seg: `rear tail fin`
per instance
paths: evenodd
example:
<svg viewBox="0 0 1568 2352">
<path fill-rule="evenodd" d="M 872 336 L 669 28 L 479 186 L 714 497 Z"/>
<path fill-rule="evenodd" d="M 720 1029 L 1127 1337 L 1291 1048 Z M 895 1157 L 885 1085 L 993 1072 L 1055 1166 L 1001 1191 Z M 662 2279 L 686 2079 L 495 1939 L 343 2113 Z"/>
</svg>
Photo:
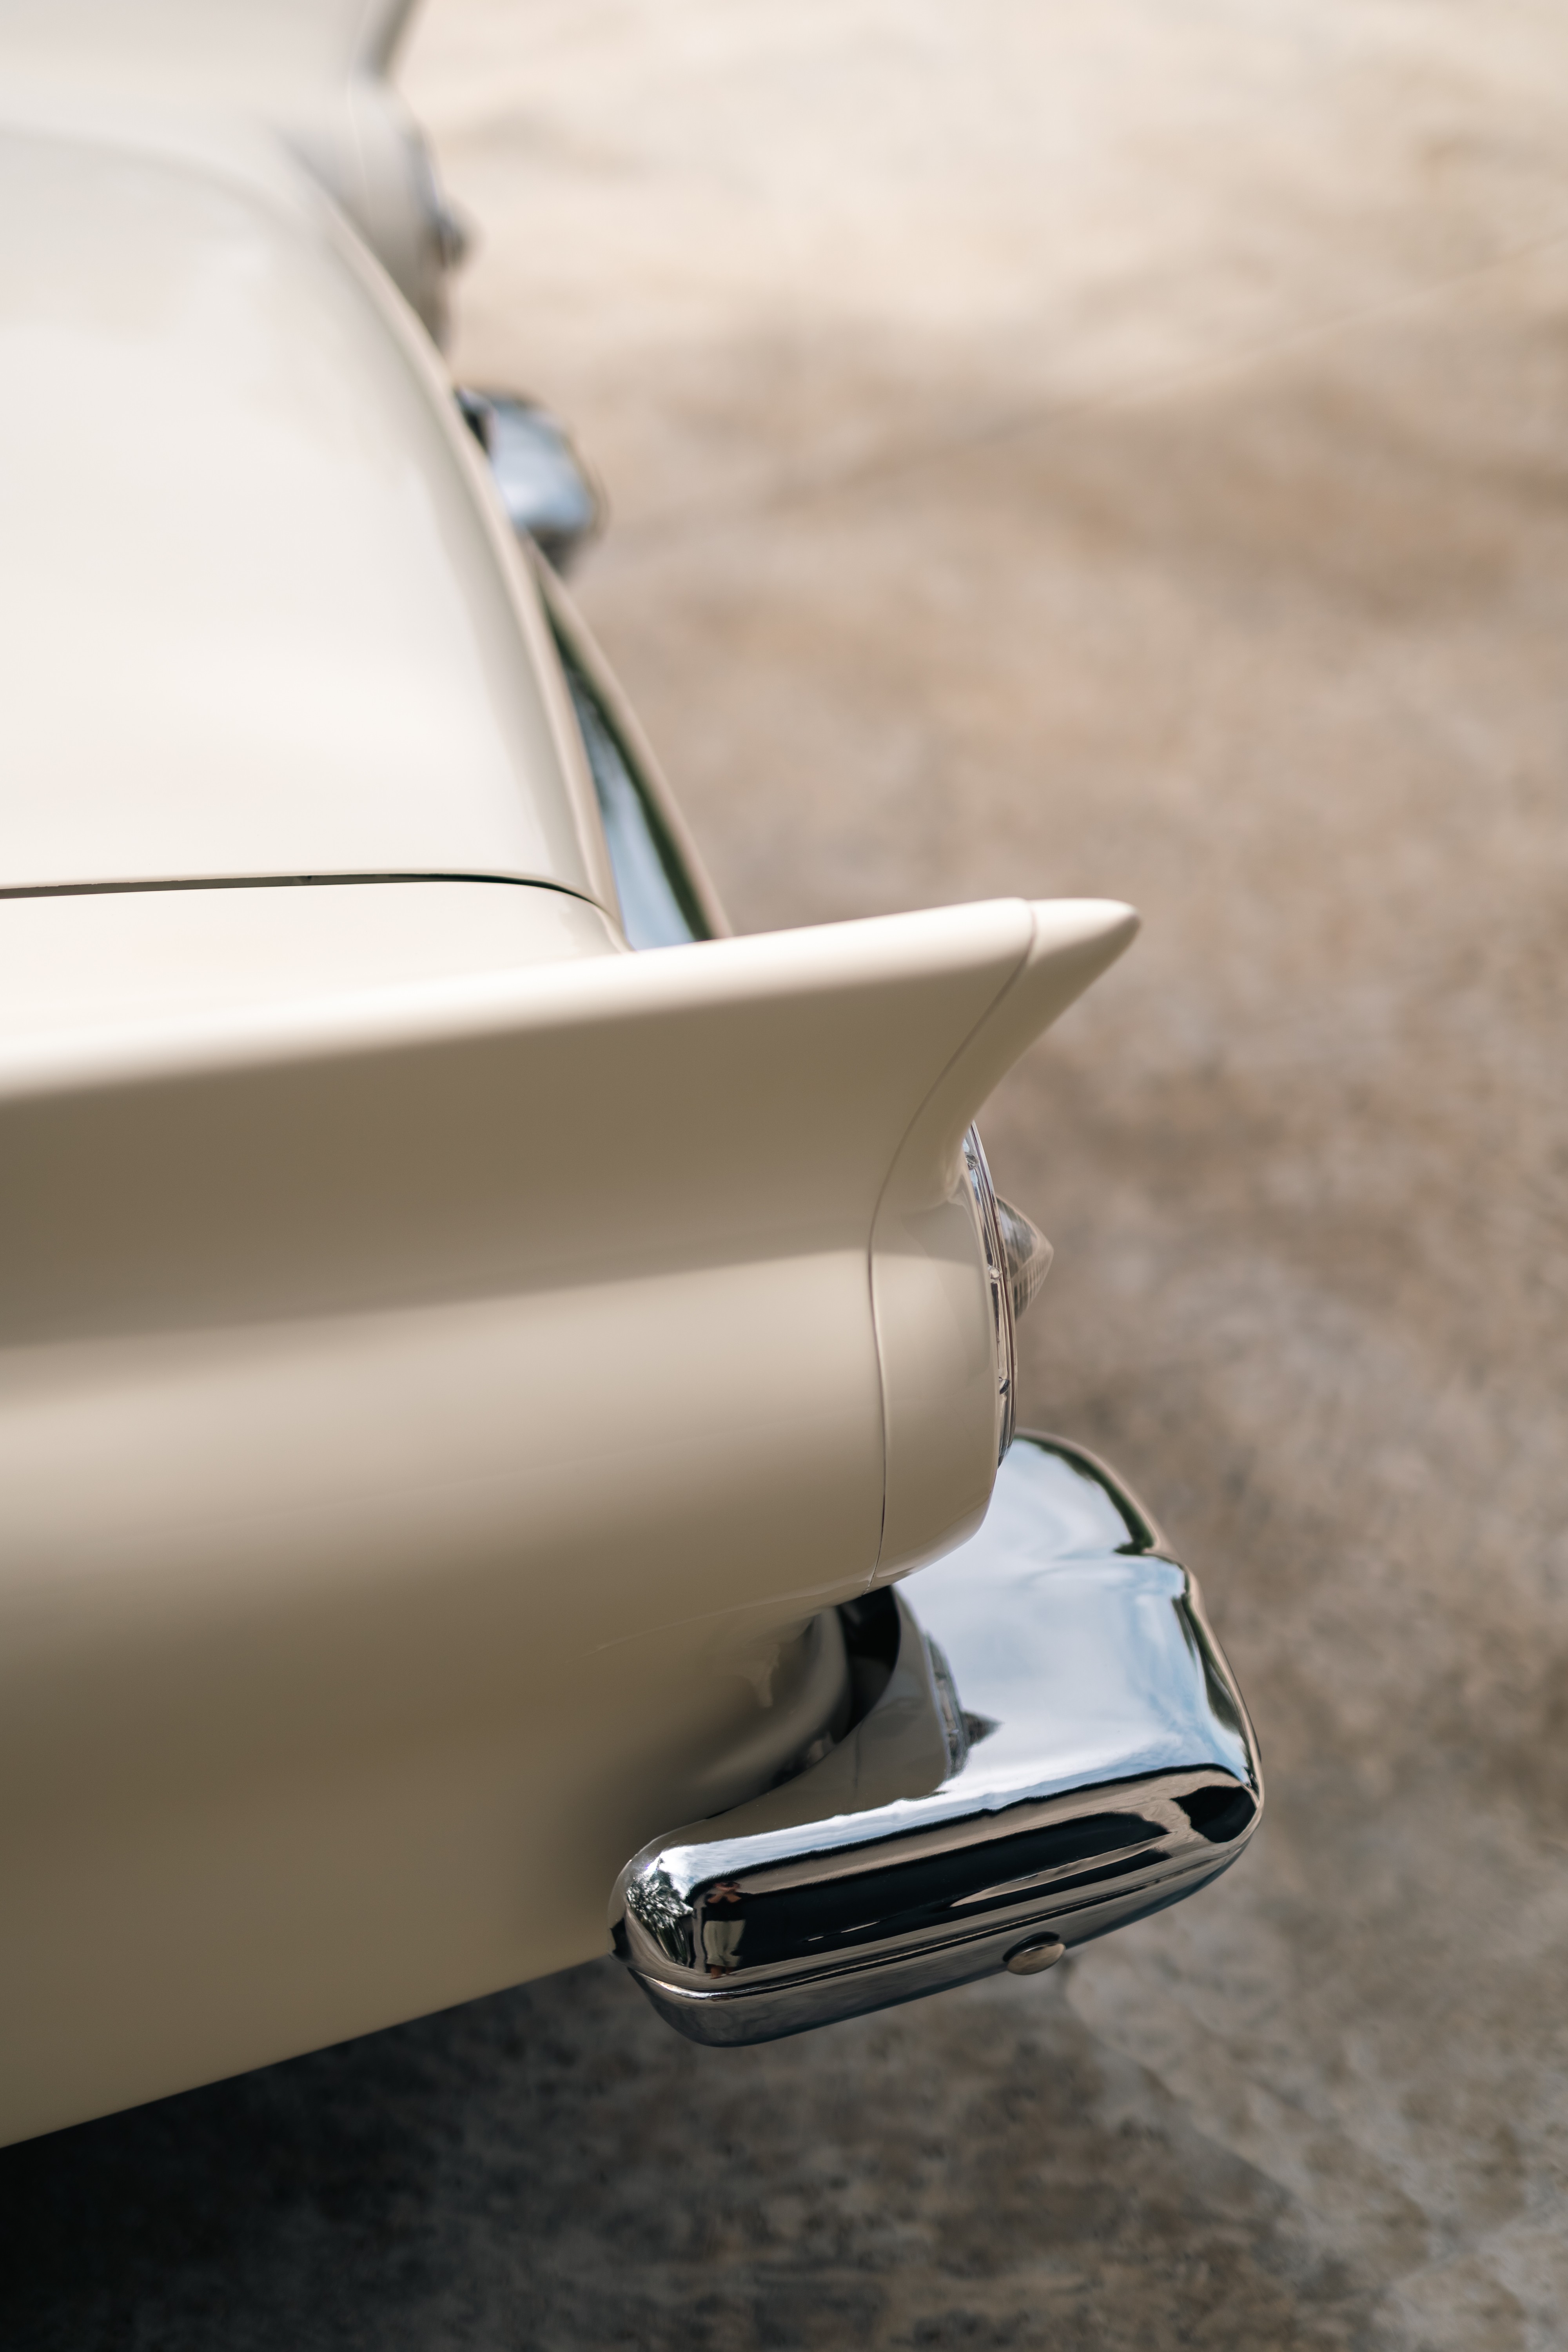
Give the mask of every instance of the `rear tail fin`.
<svg viewBox="0 0 1568 2352">
<path fill-rule="evenodd" d="M 1005 1068 L 1124 945 L 1135 919 L 1101 903 L 1005 901 L 324 1000 L 261 1015 L 218 1014 L 8 1049 L 0 1063 L 0 1195 L 8 1243 L 0 1274 L 0 1335 L 12 1342 L 82 1331 L 353 1310 L 395 1300 L 524 1289 L 722 1257 L 868 1246 L 883 1190 L 909 1214 L 952 1193 L 963 1129 Z"/>
<path fill-rule="evenodd" d="M 0 1066 L 0 1420 L 16 1540 L 71 1550 L 62 1519 L 92 1494 L 122 1540 L 165 1548 L 198 1488 L 214 1526 L 257 1496 L 309 1491 L 351 1518 L 396 1478 L 450 1494 L 449 1523 L 483 1506 L 523 1574 L 555 1580 L 565 1559 L 624 1559 L 650 1451 L 666 1465 L 668 1572 L 635 1581 L 636 1611 L 728 1609 L 805 1593 L 834 1599 L 957 1541 L 984 1510 L 995 1469 L 995 1360 L 989 1292 L 958 1142 L 1001 1071 L 1127 941 L 1135 919 L 1115 905 L 1011 901 L 559 965 L 6 1047 Z M 52 1440 L 26 1434 L 45 1378 Z M 74 1462 L 80 1493 L 45 1465 Z M 385 1544 L 366 1521 L 363 1556 Z"/>
</svg>

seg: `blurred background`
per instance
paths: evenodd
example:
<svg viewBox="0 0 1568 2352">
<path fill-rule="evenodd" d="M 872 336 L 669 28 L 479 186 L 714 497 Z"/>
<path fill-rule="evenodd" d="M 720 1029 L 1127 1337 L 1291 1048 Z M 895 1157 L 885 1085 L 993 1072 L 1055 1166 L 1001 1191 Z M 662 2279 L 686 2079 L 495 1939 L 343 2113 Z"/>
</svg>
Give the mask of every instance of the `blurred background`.
<svg viewBox="0 0 1568 2352">
<path fill-rule="evenodd" d="M 537 394 L 567 417 L 608 485 L 615 521 L 578 577 L 579 598 L 646 722 L 739 929 L 800 923 L 1016 891 L 1128 897 L 1146 917 L 1138 948 L 1006 1082 L 984 1121 L 996 1177 L 1058 1247 L 1025 1340 L 1024 1418 L 1107 1453 L 1196 1567 L 1263 1738 L 1271 1809 L 1246 1863 L 1214 1891 L 1065 1963 L 763 2051 L 705 2053 L 669 2035 L 612 1963 L 0 2157 L 11 2239 L 8 2342 L 49 2347 L 1560 2347 L 1568 2337 L 1568 1117 L 1563 1020 L 1568 835 L 1568 11 L 1527 0 L 428 0 L 402 78 L 478 242 L 457 297 L 456 373 Z"/>
</svg>

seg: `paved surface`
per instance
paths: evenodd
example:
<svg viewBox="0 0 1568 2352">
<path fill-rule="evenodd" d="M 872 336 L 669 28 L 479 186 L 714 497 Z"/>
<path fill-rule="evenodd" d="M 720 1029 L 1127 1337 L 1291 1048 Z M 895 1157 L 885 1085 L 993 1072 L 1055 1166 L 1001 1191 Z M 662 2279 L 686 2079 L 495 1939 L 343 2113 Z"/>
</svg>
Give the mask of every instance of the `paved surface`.
<svg viewBox="0 0 1568 2352">
<path fill-rule="evenodd" d="M 581 581 L 584 603 L 644 712 L 742 928 L 1015 890 L 1114 892 L 1145 910 L 1145 939 L 998 1095 L 985 1124 L 999 1179 L 1052 1233 L 1058 1266 L 1027 1335 L 1027 1416 L 1101 1447 L 1152 1500 L 1195 1565 L 1259 1721 L 1271 1812 L 1245 1864 L 1214 1892 L 1029 1984 L 1000 1983 L 764 2052 L 700 2054 L 667 2034 L 609 1964 L 1 2158 L 4 2341 L 42 2347 L 1560 2347 L 1568 2338 L 1568 1101 L 1563 1063 L 1568 826 L 1568 18 L 1548 6 L 1160 0 L 556 4 L 437 0 L 407 76 L 484 240 L 463 299 L 462 366 L 533 385 L 572 414 L 611 483 L 618 525 Z"/>
</svg>

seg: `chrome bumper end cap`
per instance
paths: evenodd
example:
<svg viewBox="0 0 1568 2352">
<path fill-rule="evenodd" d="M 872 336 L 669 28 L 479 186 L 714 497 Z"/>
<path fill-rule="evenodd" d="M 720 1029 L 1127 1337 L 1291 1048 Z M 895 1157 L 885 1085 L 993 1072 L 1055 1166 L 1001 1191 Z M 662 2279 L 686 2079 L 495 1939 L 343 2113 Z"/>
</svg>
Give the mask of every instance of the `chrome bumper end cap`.
<svg viewBox="0 0 1568 2352">
<path fill-rule="evenodd" d="M 1004 1461 L 983 1528 L 952 1555 L 844 1612 L 847 1637 L 883 1688 L 839 1748 L 794 1780 L 739 1808 L 656 1839 L 622 1871 L 610 1908 L 613 1944 L 660 2014 L 689 2038 L 714 2045 L 764 2042 L 1000 1972 L 1036 1973 L 1077 1946 L 1183 1899 L 1226 1870 L 1254 1835 L 1264 1803 L 1258 1745 L 1234 1679 L 1207 1623 L 1194 1579 L 1167 1554 L 1148 1516 L 1094 1457 L 1057 1439 L 1020 1435 Z"/>
</svg>

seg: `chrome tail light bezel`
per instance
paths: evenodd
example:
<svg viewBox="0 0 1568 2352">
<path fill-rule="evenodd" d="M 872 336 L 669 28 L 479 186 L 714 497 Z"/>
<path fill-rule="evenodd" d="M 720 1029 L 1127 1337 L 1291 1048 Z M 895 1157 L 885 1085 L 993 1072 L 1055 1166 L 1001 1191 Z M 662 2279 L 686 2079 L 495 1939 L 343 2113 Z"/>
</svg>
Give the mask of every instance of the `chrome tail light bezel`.
<svg viewBox="0 0 1568 2352">
<path fill-rule="evenodd" d="M 963 1157 L 981 1234 L 995 1352 L 997 1402 L 997 1462 L 1004 1460 L 1015 1434 L 1017 1370 L 1016 1322 L 1037 1296 L 1049 1270 L 1054 1254 L 1052 1244 L 1026 1215 L 997 1194 L 977 1127 L 970 1125 L 963 1139 Z"/>
<path fill-rule="evenodd" d="M 989 1294 L 995 1355 L 997 1402 L 997 1461 L 1004 1459 L 1014 1438 L 1016 1419 L 1016 1323 L 998 1197 L 977 1128 L 972 1124 L 964 1134 L 963 1150 L 965 1167 L 978 1217 Z"/>
</svg>

